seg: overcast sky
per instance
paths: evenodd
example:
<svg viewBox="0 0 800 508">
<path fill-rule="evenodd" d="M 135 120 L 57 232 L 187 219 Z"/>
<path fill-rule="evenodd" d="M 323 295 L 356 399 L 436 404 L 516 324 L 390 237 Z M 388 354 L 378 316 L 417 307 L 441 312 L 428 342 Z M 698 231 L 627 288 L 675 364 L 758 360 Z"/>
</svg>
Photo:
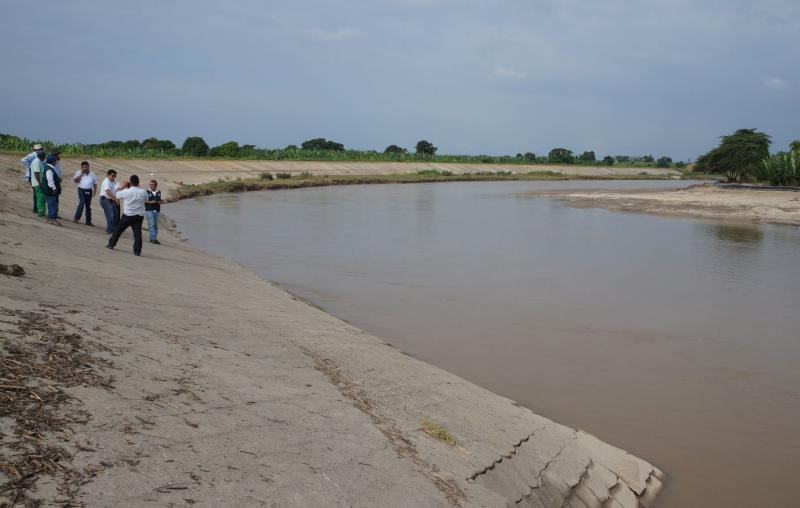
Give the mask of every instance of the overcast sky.
<svg viewBox="0 0 800 508">
<path fill-rule="evenodd" d="M 211 0 L 114 2 L 95 0 L 50 0 L 37 2 L 0 0 L 0 132 L 64 142 L 97 142 L 113 139 L 169 138 L 180 145 L 187 135 L 201 135 L 212 145 L 231 140 L 263 147 L 280 147 L 323 136 L 352 148 L 381 150 L 392 143 L 411 148 L 422 137 L 438 145 L 440 153 L 503 154 L 531 151 L 541 155 L 555 147 L 606 154 L 666 154 L 679 161 L 696 157 L 716 144 L 718 137 L 739 128 L 757 128 L 773 136 L 775 152 L 800 135 L 800 0 L 301 0 L 289 1 Z"/>
</svg>

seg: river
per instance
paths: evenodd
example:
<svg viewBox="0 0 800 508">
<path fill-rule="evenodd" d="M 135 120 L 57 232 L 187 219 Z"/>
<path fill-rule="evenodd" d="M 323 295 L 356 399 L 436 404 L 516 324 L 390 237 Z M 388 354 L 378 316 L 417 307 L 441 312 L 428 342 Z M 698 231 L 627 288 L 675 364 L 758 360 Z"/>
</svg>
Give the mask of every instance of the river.
<svg viewBox="0 0 800 508">
<path fill-rule="evenodd" d="M 796 467 L 800 462 L 800 228 L 729 223 L 573 208 L 558 200 L 524 194 L 533 190 L 592 188 L 652 188 L 682 186 L 685 182 L 613 181 L 571 182 L 501 182 L 355 186 L 211 196 L 167 205 L 165 210 L 193 245 L 227 256 L 335 315 L 385 339 L 402 350 L 510 398 L 555 421 L 586 430 L 657 465 L 667 473 L 667 486 L 656 507 L 796 507 Z"/>
</svg>

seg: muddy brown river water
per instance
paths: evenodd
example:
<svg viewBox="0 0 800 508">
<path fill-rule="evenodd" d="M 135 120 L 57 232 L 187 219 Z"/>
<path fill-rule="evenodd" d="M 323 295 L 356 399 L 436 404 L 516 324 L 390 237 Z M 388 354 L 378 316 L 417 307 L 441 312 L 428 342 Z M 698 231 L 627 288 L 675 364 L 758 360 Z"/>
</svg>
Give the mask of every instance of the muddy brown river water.
<svg viewBox="0 0 800 508">
<path fill-rule="evenodd" d="M 614 182 L 507 182 L 361 186 L 213 196 L 168 205 L 165 210 L 194 245 L 231 258 L 333 314 L 385 339 L 400 349 L 508 397 L 560 423 L 581 428 L 654 463 L 667 473 L 669 482 L 656 507 L 798 507 L 797 470 L 800 455 L 800 229 L 788 226 L 754 225 L 670 218 L 570 207 L 557 200 L 522 195 L 530 190 L 572 188 L 647 188 L 680 186 L 686 182 Z"/>
</svg>

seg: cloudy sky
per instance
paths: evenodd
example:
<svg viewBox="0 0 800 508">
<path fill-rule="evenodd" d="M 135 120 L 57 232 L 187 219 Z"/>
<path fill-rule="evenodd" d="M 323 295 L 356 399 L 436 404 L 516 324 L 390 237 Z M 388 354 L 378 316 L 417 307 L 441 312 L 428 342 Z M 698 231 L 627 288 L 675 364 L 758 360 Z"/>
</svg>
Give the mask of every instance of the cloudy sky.
<svg viewBox="0 0 800 508">
<path fill-rule="evenodd" d="M 280 147 L 323 136 L 357 149 L 381 149 L 392 143 L 411 148 L 422 137 L 439 146 L 440 153 L 503 154 L 532 151 L 540 155 L 557 146 L 606 154 L 664 154 L 681 161 L 711 149 L 719 136 L 740 128 L 757 128 L 773 135 L 775 151 L 800 135 L 800 0 L 420 0 L 168 1 L 47 0 L 39 2 L 0 0 L 0 63 L 0 132 L 64 142 L 159 137 L 181 143 L 186 136 L 201 135 L 212 145 L 232 140 L 264 147 Z"/>
</svg>

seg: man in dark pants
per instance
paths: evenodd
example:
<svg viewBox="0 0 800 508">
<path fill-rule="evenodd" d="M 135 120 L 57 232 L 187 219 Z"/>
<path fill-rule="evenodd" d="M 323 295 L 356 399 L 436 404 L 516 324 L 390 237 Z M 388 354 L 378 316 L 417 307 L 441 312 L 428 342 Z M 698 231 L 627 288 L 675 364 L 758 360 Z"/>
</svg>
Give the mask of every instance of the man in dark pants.
<svg viewBox="0 0 800 508">
<path fill-rule="evenodd" d="M 75 173 L 73 180 L 78 186 L 78 194 L 79 202 L 75 213 L 73 222 L 78 223 L 85 208 L 85 214 L 86 225 L 92 226 L 91 201 L 97 190 L 97 179 L 95 173 L 90 171 L 89 161 L 81 162 L 80 170 Z"/>
<path fill-rule="evenodd" d="M 122 213 L 119 222 L 110 239 L 106 247 L 109 249 L 114 249 L 121 234 L 130 226 L 132 230 L 134 238 L 133 251 L 136 256 L 141 255 L 142 245 L 142 234 L 141 230 L 145 212 L 145 208 L 144 204 L 147 199 L 147 191 L 143 189 L 139 188 L 139 179 L 137 175 L 132 175 L 129 182 L 124 182 L 116 193 L 116 198 L 122 202 Z"/>
</svg>

